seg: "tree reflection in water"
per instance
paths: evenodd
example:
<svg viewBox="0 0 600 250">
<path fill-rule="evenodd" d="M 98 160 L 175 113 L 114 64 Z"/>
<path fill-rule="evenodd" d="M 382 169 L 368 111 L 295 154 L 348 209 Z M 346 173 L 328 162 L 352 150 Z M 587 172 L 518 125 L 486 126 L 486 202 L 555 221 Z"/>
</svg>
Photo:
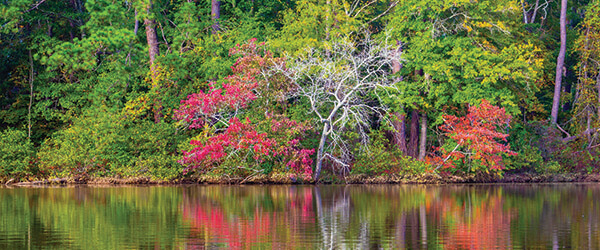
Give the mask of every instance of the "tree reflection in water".
<svg viewBox="0 0 600 250">
<path fill-rule="evenodd" d="M 476 249 L 569 246 L 579 244 L 588 248 L 600 248 L 599 211 L 598 202 L 590 197 L 600 194 L 597 186 L 529 186 L 269 186 L 232 187 L 214 186 L 186 189 L 183 195 L 183 218 L 191 226 L 188 247 L 226 247 L 234 249 L 263 248 L 319 248 L 324 249 L 419 248 Z M 577 219 L 584 212 L 585 220 Z"/>
<path fill-rule="evenodd" d="M 139 248 L 182 249 L 226 248 L 233 249 L 267 248 L 354 249 L 401 249 L 444 248 L 448 249 L 565 248 L 600 249 L 600 186 L 596 184 L 547 184 L 543 185 L 459 185 L 436 186 L 400 185 L 298 186 L 184 186 L 162 187 L 80 187 L 58 188 L 0 188 L 0 249 L 45 248 L 64 248 L 135 249 Z"/>
</svg>

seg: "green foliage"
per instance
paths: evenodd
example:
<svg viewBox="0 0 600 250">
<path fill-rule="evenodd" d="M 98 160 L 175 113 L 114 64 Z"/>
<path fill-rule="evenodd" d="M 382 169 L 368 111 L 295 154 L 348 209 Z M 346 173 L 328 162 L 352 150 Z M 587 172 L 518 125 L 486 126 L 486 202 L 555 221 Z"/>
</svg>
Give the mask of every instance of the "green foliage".
<svg viewBox="0 0 600 250">
<path fill-rule="evenodd" d="M 155 124 L 149 121 L 135 122 L 131 123 L 120 119 L 120 115 L 104 108 L 96 111 L 92 110 L 87 115 L 77 118 L 71 125 L 55 134 L 42 145 L 39 154 L 41 168 L 48 171 L 51 175 L 64 177 L 84 175 L 118 177 L 124 178 L 129 177 L 143 176 L 161 179 L 171 179 L 176 177 L 180 174 L 181 170 L 176 162 L 179 143 L 182 137 L 175 134 L 176 130 L 172 124 L 163 123 Z"/>
<path fill-rule="evenodd" d="M 38 174 L 35 167 L 35 152 L 32 144 L 27 137 L 27 132 L 20 130 L 8 129 L 0 132 L 0 180 L 14 178 L 18 180 Z"/>
<path fill-rule="evenodd" d="M 39 153 L 41 168 L 48 171 L 52 176 L 65 176 L 87 174 L 107 174 L 112 164 L 117 163 L 124 164 L 128 163 L 123 149 L 125 141 L 119 134 L 123 129 L 121 124 L 115 122 L 115 114 L 111 114 L 104 109 L 78 118 L 66 128 L 59 131 L 43 144 Z"/>
<path fill-rule="evenodd" d="M 503 160 L 507 170 L 518 169 L 525 169 L 534 170 L 537 172 L 544 172 L 543 169 L 544 165 L 544 161 L 538 148 L 529 145 L 525 145 L 525 146 L 516 151 L 517 155 L 512 155 Z"/>
<path fill-rule="evenodd" d="M 295 2 L 295 8 L 290 8 L 282 12 L 282 26 L 271 41 L 274 48 L 293 55 L 300 53 L 303 49 L 310 48 L 326 48 L 334 42 L 350 38 L 351 39 L 358 38 L 361 32 L 365 32 L 371 22 L 376 21 L 378 16 L 383 14 L 391 2 L 385 1 L 362 2 L 358 1 L 336 0 L 300 0 Z"/>
<path fill-rule="evenodd" d="M 15 1 L 11 1 L 5 4 L 4 1 L 0 8 L 0 22 L 3 24 L 0 29 L 0 33 L 17 33 L 20 29 L 19 25 L 24 13 L 31 5 L 35 1 L 31 0 L 19 0 Z"/>
<path fill-rule="evenodd" d="M 125 129 L 126 151 L 129 157 L 129 162 L 126 164 L 114 166 L 114 173 L 122 177 L 128 177 L 145 176 L 156 179 L 163 180 L 170 180 L 179 177 L 183 169 L 178 162 L 180 149 L 179 144 L 184 140 L 185 136 L 182 132 L 178 132 L 174 124 L 164 123 L 155 124 L 149 121 L 142 121 L 127 125 Z"/>
<path fill-rule="evenodd" d="M 415 175 L 422 174 L 430 170 L 431 166 L 427 163 L 419 161 L 404 155 L 397 147 L 390 145 L 389 140 L 385 137 L 385 133 L 381 131 L 377 131 L 370 134 L 370 141 L 368 145 L 356 149 L 355 159 L 351 169 L 352 174 L 382 175 L 387 174 L 404 174 Z"/>
<path fill-rule="evenodd" d="M 251 90 L 257 100 L 238 112 L 224 115 L 250 119 L 255 129 L 282 145 L 297 137 L 302 137 L 297 147 L 304 149 L 318 147 L 319 135 L 316 126 L 300 133 L 293 129 L 272 132 L 273 118 L 284 118 L 303 124 L 318 124 L 314 111 L 323 113 L 330 109 L 347 87 L 334 91 L 328 88 L 318 90 L 332 95 L 328 101 L 311 102 L 302 97 L 290 96 L 292 74 L 273 74 L 272 63 L 290 69 L 293 63 L 280 61 L 285 57 L 312 56 L 305 49 L 323 52 L 321 58 L 331 55 L 336 43 L 364 44 L 369 35 L 392 44 L 401 58 L 399 72 L 385 80 L 395 81 L 395 86 L 358 95 L 368 105 L 386 107 L 376 115 L 366 112 L 358 127 L 353 119 L 338 137 L 328 137 L 328 143 L 349 144 L 348 151 L 333 149 L 324 151 L 353 165 L 352 173 L 380 174 L 387 173 L 423 173 L 430 166 L 402 155 L 382 137 L 385 126 L 380 119 L 388 111 L 403 113 L 414 110 L 428 117 L 429 132 L 444 122 L 444 115 L 463 116 L 469 106 L 485 99 L 504 108 L 512 116 L 509 141 L 517 155 L 502 159 L 508 170 L 534 170 L 541 173 L 567 171 L 597 172 L 600 161 L 597 129 L 600 125 L 597 82 L 599 71 L 599 0 L 569 2 L 567 73 L 561 103 L 560 122 L 565 131 L 537 122 L 546 119 L 552 98 L 555 60 L 558 49 L 558 4 L 551 4 L 537 9 L 533 0 L 466 1 L 458 0 L 351 1 L 347 0 L 239 1 L 221 1 L 220 31 L 212 31 L 211 1 L 156 0 L 148 10 L 149 1 L 74 0 L 60 1 L 10 0 L 0 4 L 0 124 L 2 147 L 3 157 L 17 161 L 3 163 L 0 178 L 43 178 L 47 172 L 37 171 L 37 165 L 54 176 L 84 175 L 126 177 L 144 176 L 159 179 L 174 179 L 182 176 L 182 168 L 176 161 L 189 146 L 189 138 L 211 138 L 203 133 L 222 134 L 223 123 L 214 126 L 214 130 L 197 132 L 177 130 L 183 124 L 172 119 L 175 110 L 189 94 L 209 91 L 209 81 L 220 89 L 235 70 L 230 67 L 240 58 L 229 50 L 252 38 L 265 41 L 275 52 L 261 62 L 261 88 Z M 249 174 L 246 170 L 230 170 L 244 164 L 266 172 L 284 175 L 290 169 L 282 158 L 272 157 L 261 163 L 252 162 L 252 157 L 229 157 L 224 162 L 228 175 Z M 151 75 L 145 19 L 154 20 L 159 50 Z M 429 133 L 426 146 L 452 151 L 457 142 L 444 141 L 442 135 Z M 361 150 L 353 133 L 372 133 L 371 150 Z M 331 76 L 333 71 L 345 71 L 351 64 L 342 65 L 336 62 L 324 76 Z M 30 124 L 32 138 L 25 140 L 22 130 Z M 392 72 L 392 63 L 383 63 L 380 70 Z M 322 105 L 311 113 L 314 103 Z M 524 22 L 522 4 L 528 21 Z M 362 71 L 372 67 L 356 67 Z M 534 10 L 538 16 L 531 20 Z"/>
<path fill-rule="evenodd" d="M 405 80 L 398 83 L 399 92 L 398 97 L 401 104 L 427 111 L 429 117 L 434 117 L 433 125 L 440 125 L 444 114 L 464 110 L 466 104 L 475 105 L 482 99 L 498 102 L 512 115 L 520 113 L 519 105 L 524 102 L 534 102 L 538 87 L 536 82 L 539 78 L 542 62 L 540 49 L 526 40 L 522 41 L 517 39 L 521 31 L 519 27 L 519 7 L 516 1 L 492 1 L 483 3 L 464 1 L 440 1 L 428 2 L 415 0 L 401 2 L 395 9 L 395 14 L 390 16 L 390 22 L 387 28 L 394 39 L 402 45 L 403 67 L 401 73 Z"/>
<path fill-rule="evenodd" d="M 565 172 L 565 170 L 561 165 L 561 164 L 555 161 L 547 161 L 549 162 L 544 162 L 539 165 L 536 165 L 536 170 L 538 173 L 549 174 L 556 174 Z"/>
<path fill-rule="evenodd" d="M 516 124 L 510 128 L 508 142 L 510 142 L 511 148 L 518 155 L 513 155 L 503 159 L 505 165 L 507 170 L 533 170 L 538 171 L 543 166 L 544 162 L 540 148 L 535 143 L 539 141 L 539 135 L 536 134 L 532 126 L 528 125 Z"/>
</svg>

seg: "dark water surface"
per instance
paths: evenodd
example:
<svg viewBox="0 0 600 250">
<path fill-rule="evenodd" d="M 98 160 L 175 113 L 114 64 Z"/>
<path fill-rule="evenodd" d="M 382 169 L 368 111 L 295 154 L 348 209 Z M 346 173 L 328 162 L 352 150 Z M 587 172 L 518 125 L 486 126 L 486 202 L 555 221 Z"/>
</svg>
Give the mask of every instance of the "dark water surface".
<svg viewBox="0 0 600 250">
<path fill-rule="evenodd" d="M 344 186 L 185 186 L 163 187 L 72 187 L 50 188 L 0 188 L 0 249 L 68 248 L 73 249 L 206 249 L 222 248 L 233 249 L 288 249 L 292 248 L 313 249 L 381 249 L 421 248 L 444 249 L 501 249 L 542 248 L 600 249 L 600 184 L 554 184 L 532 185 L 493 185 L 405 186 L 393 185 L 371 186 L 362 185 Z"/>
</svg>

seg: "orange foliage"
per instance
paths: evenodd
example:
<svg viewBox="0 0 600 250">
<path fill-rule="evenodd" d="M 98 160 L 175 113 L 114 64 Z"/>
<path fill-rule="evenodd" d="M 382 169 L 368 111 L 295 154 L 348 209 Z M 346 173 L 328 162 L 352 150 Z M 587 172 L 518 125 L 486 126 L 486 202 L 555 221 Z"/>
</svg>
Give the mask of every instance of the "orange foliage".
<svg viewBox="0 0 600 250">
<path fill-rule="evenodd" d="M 507 114 L 504 108 L 491 105 L 487 100 L 483 100 L 479 106 L 473 106 L 469 107 L 469 113 L 463 117 L 458 117 L 451 115 L 444 115 L 445 123 L 440 127 L 456 144 L 453 150 L 451 151 L 441 147 L 437 149 L 440 154 L 429 158 L 428 161 L 435 165 L 442 166 L 445 168 L 456 168 L 456 163 L 466 163 L 476 159 L 486 170 L 501 170 L 505 167 L 502 162 L 502 154 L 515 155 L 517 154 L 509 149 L 511 145 L 499 143 L 498 140 L 506 142 L 507 134 L 498 131 L 501 126 L 508 126 L 511 116 Z"/>
</svg>

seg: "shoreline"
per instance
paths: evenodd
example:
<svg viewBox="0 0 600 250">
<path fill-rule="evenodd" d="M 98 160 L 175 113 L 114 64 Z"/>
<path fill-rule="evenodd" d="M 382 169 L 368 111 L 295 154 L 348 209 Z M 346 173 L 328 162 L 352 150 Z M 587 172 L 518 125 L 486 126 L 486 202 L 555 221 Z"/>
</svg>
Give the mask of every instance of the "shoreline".
<svg viewBox="0 0 600 250">
<path fill-rule="evenodd" d="M 305 182 L 279 176 L 274 176 L 260 175 L 244 178 L 221 178 L 207 175 L 189 178 L 170 180 L 156 180 L 146 177 L 119 178 L 107 177 L 94 177 L 87 179 L 65 178 L 56 178 L 43 180 L 23 182 L 16 182 L 12 179 L 1 183 L 2 186 L 30 187 L 34 186 L 38 187 L 51 186 L 76 185 L 106 185 L 110 186 L 129 185 L 242 185 L 300 185 L 304 184 L 313 185 L 317 184 L 322 185 L 349 184 L 357 185 L 366 184 L 388 184 L 392 185 L 403 184 L 491 184 L 548 183 L 596 183 L 600 182 L 600 174 L 596 173 L 592 174 L 573 173 L 555 174 L 546 174 L 526 173 L 516 173 L 506 174 L 502 177 L 468 175 L 470 176 L 453 176 L 443 177 L 433 174 L 411 175 L 393 175 L 379 176 L 351 175 L 337 179 L 333 179 L 323 180 L 317 183 L 311 182 Z"/>
</svg>

